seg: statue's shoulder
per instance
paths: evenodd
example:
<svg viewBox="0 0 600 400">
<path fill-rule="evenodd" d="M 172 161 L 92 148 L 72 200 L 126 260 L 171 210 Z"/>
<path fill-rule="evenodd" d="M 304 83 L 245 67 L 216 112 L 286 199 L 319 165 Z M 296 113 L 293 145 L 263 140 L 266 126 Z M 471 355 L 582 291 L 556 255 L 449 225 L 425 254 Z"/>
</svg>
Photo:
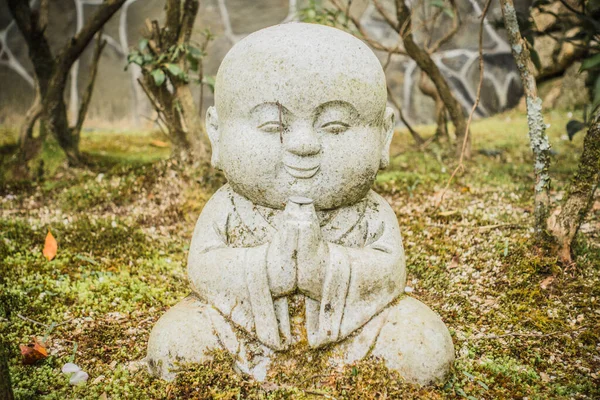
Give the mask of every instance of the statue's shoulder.
<svg viewBox="0 0 600 400">
<path fill-rule="evenodd" d="M 198 219 L 198 224 L 211 223 L 211 224 L 215 221 L 226 221 L 229 215 L 234 208 L 233 203 L 233 192 L 229 184 L 225 184 L 214 193 L 204 206 Z"/>
<path fill-rule="evenodd" d="M 394 213 L 389 203 L 380 195 L 371 189 L 365 199 L 366 203 L 366 212 L 378 214 L 385 214 Z"/>
<path fill-rule="evenodd" d="M 208 209 L 221 209 L 228 208 L 231 206 L 234 193 L 230 185 L 226 183 L 213 194 L 204 207 L 203 210 Z"/>
</svg>

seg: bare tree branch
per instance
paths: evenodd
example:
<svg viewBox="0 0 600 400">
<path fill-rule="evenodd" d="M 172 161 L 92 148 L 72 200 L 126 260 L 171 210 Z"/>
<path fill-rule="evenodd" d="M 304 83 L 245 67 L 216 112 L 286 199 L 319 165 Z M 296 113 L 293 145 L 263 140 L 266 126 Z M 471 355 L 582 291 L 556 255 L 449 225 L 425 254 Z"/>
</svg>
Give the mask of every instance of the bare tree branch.
<svg viewBox="0 0 600 400">
<path fill-rule="evenodd" d="M 98 66 L 101 54 L 107 42 L 102 37 L 102 30 L 97 35 L 96 43 L 90 69 L 90 74 L 89 81 L 83 96 L 79 110 L 75 127 L 73 128 L 73 132 L 75 135 L 79 135 L 88 111 L 91 100 L 97 74 Z"/>
<path fill-rule="evenodd" d="M 473 117 L 481 98 L 481 90 L 483 85 L 484 73 L 483 44 L 483 34 L 486 15 L 490 7 L 492 0 L 487 0 L 482 13 L 481 17 L 479 33 L 479 80 L 477 90 L 476 98 L 471 110 L 467 123 L 465 136 L 463 142 L 458 164 L 457 166 L 451 175 L 444 189 L 441 194 L 436 209 L 440 205 L 443 200 L 444 196 L 456 174 L 461 170 L 464 169 L 464 155 L 466 150 L 470 128 Z"/>
<path fill-rule="evenodd" d="M 460 104 L 453 95 L 447 82 L 428 52 L 420 47 L 415 43 L 411 29 L 411 13 L 403 0 L 396 0 L 396 11 L 398 22 L 398 33 L 402 37 L 405 49 L 408 54 L 417 64 L 430 78 L 433 82 L 449 113 L 456 132 L 457 144 L 464 140 L 467 145 L 463 152 L 461 147 L 457 145 L 457 156 L 470 158 L 470 142 L 466 131 L 467 127 L 465 121 L 463 110 Z"/>
<path fill-rule="evenodd" d="M 57 58 L 58 68 L 63 69 L 64 73 L 69 70 L 71 66 L 79 57 L 96 34 L 106 23 L 120 8 L 124 4 L 126 0 L 106 0 L 100 7 L 77 34 L 62 48 Z"/>
<path fill-rule="evenodd" d="M 452 28 L 441 38 L 432 45 L 427 47 L 427 51 L 432 54 L 438 51 L 440 47 L 449 41 L 458 31 L 461 22 L 460 17 L 460 13 L 459 13 L 456 5 L 455 0 L 449 0 L 452 7 L 453 13 L 452 24 Z"/>
<path fill-rule="evenodd" d="M 393 20 L 385 10 L 378 0 L 373 0 L 373 3 L 378 12 L 383 18 L 386 23 L 395 31 L 399 30 L 398 29 L 398 22 Z"/>
<path fill-rule="evenodd" d="M 377 50 L 384 51 L 388 53 L 396 54 L 407 55 L 406 52 L 398 48 L 390 48 L 383 45 L 376 40 L 372 38 L 364 28 L 360 22 L 356 17 L 350 16 L 349 15 L 349 19 L 357 30 L 359 34 L 358 37 L 368 43 L 372 47 Z M 346 7 L 337 0 L 331 0 L 331 2 L 337 10 L 345 14 Z"/>
<path fill-rule="evenodd" d="M 418 132 L 415 131 L 405 118 L 403 114 L 401 105 L 399 104 L 397 100 L 393 95 L 391 89 L 388 84 L 388 98 L 389 100 L 399 112 L 399 119 L 402 121 L 417 144 L 417 145 L 422 146 L 426 141 L 420 136 Z"/>
<path fill-rule="evenodd" d="M 29 53 L 40 88 L 41 93 L 44 94 L 51 76 L 55 67 L 55 61 L 44 32 L 39 26 L 38 13 L 34 13 L 30 6 L 28 1 L 18 0 L 8 0 L 9 9 L 16 23 L 28 46 Z"/>
</svg>

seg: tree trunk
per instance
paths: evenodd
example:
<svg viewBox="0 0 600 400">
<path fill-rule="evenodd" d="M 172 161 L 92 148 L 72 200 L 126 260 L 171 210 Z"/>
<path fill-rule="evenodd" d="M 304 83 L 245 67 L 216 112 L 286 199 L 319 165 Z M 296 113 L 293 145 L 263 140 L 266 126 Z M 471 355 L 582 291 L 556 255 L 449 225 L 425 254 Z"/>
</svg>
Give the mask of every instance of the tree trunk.
<svg viewBox="0 0 600 400">
<path fill-rule="evenodd" d="M 186 133 L 185 135 L 190 147 L 189 151 L 194 158 L 192 159 L 200 161 L 210 159 L 210 149 L 205 140 L 204 127 L 200 115 L 194 102 L 192 93 L 188 84 L 187 84 L 176 87 L 176 95 L 178 99 L 186 126 L 185 127 Z"/>
<path fill-rule="evenodd" d="M 433 61 L 427 51 L 419 47 L 415 42 L 412 34 L 411 17 L 410 11 L 403 0 L 396 0 L 396 8 L 398 23 L 398 32 L 402 38 L 406 52 L 429 77 L 436 87 L 437 91 L 449 113 L 453 124 L 455 126 L 457 142 L 456 147 L 457 156 L 460 156 L 463 148 L 463 142 L 467 134 L 466 129 L 466 119 L 462 108 L 460 104 L 453 95 L 448 84 L 437 66 Z M 464 148 L 464 158 L 471 158 L 471 150 L 470 137 L 466 137 L 467 142 Z"/>
<path fill-rule="evenodd" d="M 572 179 L 565 199 L 561 207 L 553 212 L 548 221 L 548 229 L 554 237 L 558 246 L 559 257 L 563 263 L 568 264 L 572 263 L 571 248 L 573 241 L 593 202 L 595 192 L 600 182 L 600 107 L 596 112 L 584 140 L 582 153 L 577 172 Z"/>
<path fill-rule="evenodd" d="M 39 10 L 33 10 L 28 1 L 18 0 L 8 0 L 9 9 L 27 44 L 31 61 L 39 84 L 40 101 L 42 106 L 41 117 L 46 123 L 46 128 L 52 133 L 67 156 L 70 164 L 75 165 L 82 163 L 79 151 L 79 132 L 83 121 L 78 121 L 76 128 L 72 129 L 69 125 L 67 115 L 67 110 L 64 99 L 64 92 L 69 72 L 73 64 L 81 55 L 94 36 L 122 6 L 126 0 L 106 0 L 95 12 L 81 30 L 62 47 L 56 57 L 52 53 L 46 34 L 48 1 L 43 1 Z M 21 138 L 27 138 L 32 137 L 28 130 L 35 113 L 32 113 L 25 126 Z M 87 110 L 87 106 L 79 115 L 84 117 Z"/>
<path fill-rule="evenodd" d="M 423 94 L 433 99 L 435 103 L 436 127 L 434 138 L 439 142 L 444 142 L 449 140 L 449 135 L 447 127 L 446 108 L 435 87 L 425 73 L 422 70 L 419 81 L 419 88 Z"/>
<path fill-rule="evenodd" d="M 42 138 L 34 138 L 34 128 L 41 115 L 43 110 L 39 86 L 36 79 L 35 87 L 36 86 L 34 102 L 26 113 L 24 120 L 19 133 L 19 146 L 13 170 L 14 177 L 23 178 L 29 176 L 29 161 L 36 157 L 40 152 L 42 145 Z"/>
<path fill-rule="evenodd" d="M 528 47 L 520 32 L 514 7 L 513 0 L 500 0 L 506 31 L 520 75 L 526 98 L 530 142 L 534 158 L 535 187 L 534 192 L 534 226 L 536 237 L 539 243 L 547 242 L 549 238 L 546 230 L 550 203 L 549 197 L 550 179 L 549 173 L 550 161 L 550 145 L 545 130 L 545 125 L 542 114 L 542 100 L 538 97 L 535 77 L 533 73 L 533 65 Z"/>
<path fill-rule="evenodd" d="M 67 108 L 64 98 L 64 90 L 66 86 L 67 74 L 59 74 L 59 76 L 55 76 L 50 82 L 44 103 L 44 119 L 46 122 L 48 131 L 52 134 L 66 155 L 70 165 L 75 166 L 81 165 L 82 162 L 79 150 L 79 134 L 70 128 L 67 113 Z"/>
</svg>

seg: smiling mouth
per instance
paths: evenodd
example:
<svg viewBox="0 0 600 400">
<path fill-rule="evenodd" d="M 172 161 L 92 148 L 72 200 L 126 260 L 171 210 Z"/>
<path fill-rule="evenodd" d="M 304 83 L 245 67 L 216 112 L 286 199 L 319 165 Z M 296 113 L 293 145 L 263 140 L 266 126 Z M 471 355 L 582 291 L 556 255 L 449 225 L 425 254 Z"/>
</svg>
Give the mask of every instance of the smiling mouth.
<svg viewBox="0 0 600 400">
<path fill-rule="evenodd" d="M 293 167 L 284 163 L 285 170 L 291 175 L 296 178 L 303 179 L 307 179 L 312 177 L 320 170 L 320 165 L 313 167 L 308 168 L 302 167 Z"/>
</svg>

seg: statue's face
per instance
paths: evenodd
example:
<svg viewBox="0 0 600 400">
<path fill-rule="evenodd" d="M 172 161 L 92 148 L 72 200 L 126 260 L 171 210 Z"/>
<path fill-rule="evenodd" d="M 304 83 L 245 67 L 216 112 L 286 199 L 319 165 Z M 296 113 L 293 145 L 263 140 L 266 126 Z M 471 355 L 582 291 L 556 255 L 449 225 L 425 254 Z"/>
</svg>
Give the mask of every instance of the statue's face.
<svg viewBox="0 0 600 400">
<path fill-rule="evenodd" d="M 373 66 L 363 63 L 356 68 L 323 52 L 330 49 L 314 49 L 300 54 L 291 50 L 290 43 L 281 45 L 287 39 L 298 41 L 297 32 L 284 32 L 283 39 L 268 35 L 269 43 L 259 40 L 259 49 L 252 40 L 245 46 L 251 49 L 233 59 L 237 62 L 226 59 L 217 79 L 217 109 L 209 109 L 208 128 L 213 144 L 213 161 L 225 174 L 233 189 L 257 204 L 281 209 L 292 195 L 313 198 L 317 209 L 331 209 L 357 202 L 367 194 L 379 168 L 386 163 L 393 118 L 393 114 L 385 109 L 385 97 L 381 98 L 381 68 L 376 59 Z M 322 27 L 297 23 L 292 29 L 303 28 L 322 32 Z M 364 45 L 356 39 L 341 36 L 355 46 Z M 340 43 L 343 53 L 348 53 L 347 43 Z M 335 29 L 335 34 L 348 35 Z M 375 58 L 368 48 L 370 58 Z"/>
</svg>

